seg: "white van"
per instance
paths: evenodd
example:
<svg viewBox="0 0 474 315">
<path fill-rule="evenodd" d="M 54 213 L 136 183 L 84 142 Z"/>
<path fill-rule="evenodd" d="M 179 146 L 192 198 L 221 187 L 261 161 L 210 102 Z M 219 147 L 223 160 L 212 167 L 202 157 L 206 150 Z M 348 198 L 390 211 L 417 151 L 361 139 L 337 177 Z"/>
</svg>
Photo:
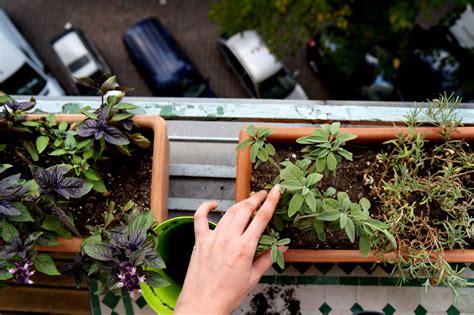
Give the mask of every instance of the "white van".
<svg viewBox="0 0 474 315">
<path fill-rule="evenodd" d="M 31 47 L 19 32 L 7 15 L 4 10 L 0 9 L 0 90 L 7 94 L 16 95 L 38 95 L 61 96 L 66 94 L 55 78 L 50 75 L 45 73 L 45 67 Z"/>
</svg>

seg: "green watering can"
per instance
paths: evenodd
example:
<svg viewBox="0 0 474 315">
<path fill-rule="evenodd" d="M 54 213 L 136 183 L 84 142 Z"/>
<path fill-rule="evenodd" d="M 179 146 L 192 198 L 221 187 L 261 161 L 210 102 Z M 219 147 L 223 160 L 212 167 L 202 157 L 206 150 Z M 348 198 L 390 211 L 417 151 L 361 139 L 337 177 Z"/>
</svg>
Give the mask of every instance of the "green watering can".
<svg viewBox="0 0 474 315">
<path fill-rule="evenodd" d="M 144 283 L 141 284 L 142 294 L 149 306 L 159 315 L 171 315 L 173 312 L 184 281 L 189 261 L 194 245 L 195 240 L 194 233 L 194 218 L 191 216 L 184 216 L 170 219 L 163 222 L 154 229 L 159 238 L 158 252 L 163 259 L 166 265 L 166 269 L 156 269 L 154 270 L 170 283 L 170 285 L 162 288 L 152 288 Z M 209 221 L 209 228 L 214 229 L 216 224 Z"/>
</svg>

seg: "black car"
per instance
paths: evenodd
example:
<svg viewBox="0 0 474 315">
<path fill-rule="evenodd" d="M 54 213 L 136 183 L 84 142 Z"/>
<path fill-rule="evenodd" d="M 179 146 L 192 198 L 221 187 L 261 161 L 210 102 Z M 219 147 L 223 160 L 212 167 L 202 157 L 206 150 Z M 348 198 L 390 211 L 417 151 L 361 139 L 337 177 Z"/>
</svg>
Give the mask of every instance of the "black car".
<svg viewBox="0 0 474 315">
<path fill-rule="evenodd" d="M 437 97 L 444 92 L 462 97 L 464 102 L 474 102 L 474 57 L 473 50 L 462 46 L 458 40 L 452 33 L 449 28 L 441 27 L 433 27 L 427 31 L 418 27 L 411 32 L 412 40 L 415 44 L 411 52 L 405 55 L 405 59 L 399 60 L 399 64 L 394 66 L 393 73 L 387 74 L 381 73 L 378 67 L 379 60 L 374 53 L 368 51 L 355 68 L 350 71 L 335 66 L 334 59 L 336 54 L 342 55 L 342 53 L 351 54 L 351 51 L 344 52 L 334 43 L 319 33 L 315 34 L 309 41 L 307 47 L 307 55 L 309 64 L 311 68 L 327 86 L 333 99 L 370 100 L 399 101 L 423 101 Z"/>
<path fill-rule="evenodd" d="M 156 18 L 151 17 L 141 21 L 129 28 L 122 38 L 131 58 L 154 94 L 158 96 L 181 97 L 215 97 L 214 92 L 209 88 L 208 80 L 203 77 L 185 54 L 171 35 Z"/>
</svg>

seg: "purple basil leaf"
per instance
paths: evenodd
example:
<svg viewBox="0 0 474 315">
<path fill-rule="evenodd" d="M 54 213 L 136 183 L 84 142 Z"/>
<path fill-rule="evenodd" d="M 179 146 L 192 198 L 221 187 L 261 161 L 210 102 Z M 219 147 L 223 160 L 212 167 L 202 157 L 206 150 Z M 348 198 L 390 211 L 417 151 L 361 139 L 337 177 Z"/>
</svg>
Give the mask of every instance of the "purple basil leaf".
<svg viewBox="0 0 474 315">
<path fill-rule="evenodd" d="M 101 244 L 88 244 L 83 246 L 83 251 L 90 257 L 97 260 L 102 261 L 110 261 L 114 259 L 114 255 L 113 250 L 105 245 Z"/>
<path fill-rule="evenodd" d="M 145 258 L 146 254 L 146 249 L 139 249 L 139 250 L 132 252 L 129 257 L 129 262 L 136 266 L 137 266 L 142 264 Z"/>
<path fill-rule="evenodd" d="M 90 119 L 87 119 L 79 125 L 76 130 L 77 134 L 82 137 L 89 137 L 96 134 L 100 129 L 98 121 Z"/>
<path fill-rule="evenodd" d="M 106 106 L 105 106 L 100 109 L 99 114 L 98 116 L 100 121 L 106 122 L 108 119 L 110 112 L 110 107 Z"/>
<path fill-rule="evenodd" d="M 10 202 L 6 200 L 0 200 L 0 214 L 4 214 L 9 216 L 13 216 L 21 214 L 21 212 Z"/>
<path fill-rule="evenodd" d="M 60 208 L 55 206 L 55 207 L 52 208 L 52 211 L 66 227 L 69 230 L 75 234 L 79 236 L 80 236 L 80 234 L 74 224 L 73 219 L 69 216 Z"/>
<path fill-rule="evenodd" d="M 110 241 L 114 246 L 121 248 L 126 248 L 128 243 L 128 241 L 125 233 L 121 232 L 114 232 L 110 231 L 108 234 Z"/>
<path fill-rule="evenodd" d="M 125 135 L 117 128 L 113 126 L 107 126 L 105 130 L 105 132 L 104 139 L 108 142 L 115 145 L 124 145 L 129 144 L 129 141 Z"/>
<path fill-rule="evenodd" d="M 131 119 L 128 119 L 123 121 L 122 120 L 121 124 L 124 129 L 128 131 L 129 131 L 133 128 L 134 124 L 132 120 Z"/>
<path fill-rule="evenodd" d="M 34 165 L 29 165 L 30 169 L 32 173 L 34 179 L 39 186 L 43 192 L 47 193 L 47 192 L 51 191 L 52 187 L 51 187 L 53 182 L 52 175 L 45 169 L 41 167 Z"/>
<path fill-rule="evenodd" d="M 68 177 L 63 177 L 57 184 L 54 190 L 67 199 L 72 198 L 79 198 L 90 192 L 91 188 L 92 188 L 93 184 L 89 183 L 84 180 L 78 178 Z"/>
</svg>

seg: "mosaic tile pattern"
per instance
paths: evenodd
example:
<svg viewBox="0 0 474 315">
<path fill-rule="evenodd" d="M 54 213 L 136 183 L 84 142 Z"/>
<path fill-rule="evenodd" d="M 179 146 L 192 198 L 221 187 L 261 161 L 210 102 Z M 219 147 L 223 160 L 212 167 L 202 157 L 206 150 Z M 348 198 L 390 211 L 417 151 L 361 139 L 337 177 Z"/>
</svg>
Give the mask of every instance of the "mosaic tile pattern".
<svg viewBox="0 0 474 315">
<path fill-rule="evenodd" d="M 319 314 L 336 315 L 351 314 L 363 311 L 377 311 L 387 315 L 439 315 L 443 314 L 454 315 L 474 315 L 474 286 L 463 290 L 464 304 L 453 304 L 453 296 L 449 288 L 439 287 L 426 291 L 419 282 L 411 281 L 399 286 L 397 278 L 391 274 L 392 268 L 388 266 L 369 264 L 323 264 L 293 263 L 286 266 L 284 271 L 277 267 L 271 268 L 267 271 L 256 288 L 246 299 L 239 309 L 235 311 L 233 315 L 248 314 L 283 314 L 299 314 L 306 315 Z M 154 314 L 142 297 L 132 301 L 128 296 L 123 300 L 116 297 L 107 295 L 99 298 L 91 294 L 91 306 L 93 315 L 126 314 Z M 466 267 L 462 276 L 474 282 L 474 264 L 465 266 L 463 264 L 459 267 Z M 90 291 L 94 291 L 95 285 L 92 281 Z"/>
</svg>

